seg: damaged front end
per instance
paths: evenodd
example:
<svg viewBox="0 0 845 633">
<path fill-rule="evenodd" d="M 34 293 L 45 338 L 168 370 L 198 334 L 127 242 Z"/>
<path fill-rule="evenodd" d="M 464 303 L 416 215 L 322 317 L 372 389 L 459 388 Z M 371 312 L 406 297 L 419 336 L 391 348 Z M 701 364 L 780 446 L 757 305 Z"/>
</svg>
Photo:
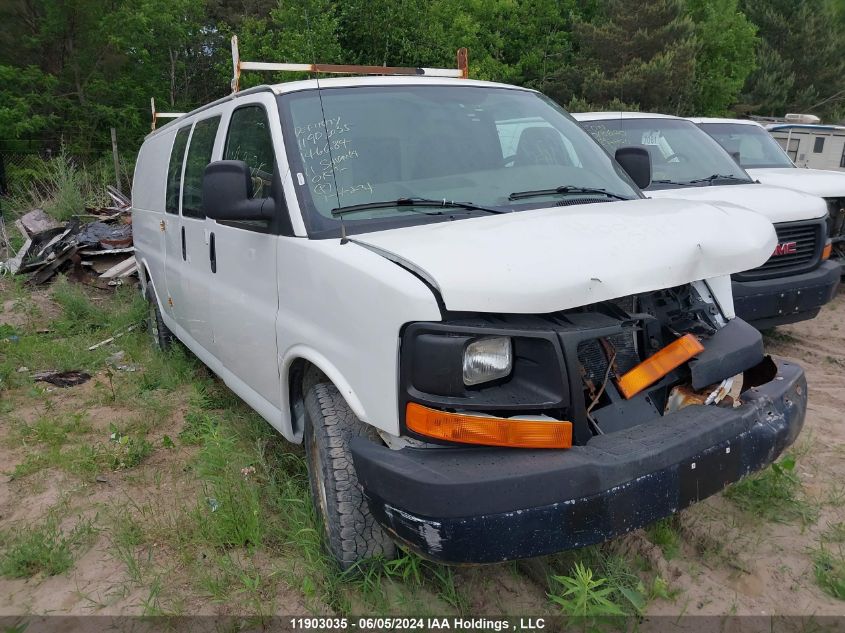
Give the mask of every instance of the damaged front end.
<svg viewBox="0 0 845 633">
<path fill-rule="evenodd" d="M 402 336 L 400 371 L 400 412 L 405 436 L 393 450 L 361 439 L 351 443 L 356 470 L 374 516 L 396 538 L 428 557 L 449 562 L 488 562 L 539 555 L 599 542 L 669 515 L 774 460 L 801 430 L 806 406 L 806 385 L 801 368 L 765 357 L 760 333 L 740 319 L 725 320 L 706 284 L 699 282 L 547 315 L 455 315 L 441 323 L 409 324 Z M 467 350 L 477 341 L 493 341 L 483 362 L 495 368 L 486 382 L 466 383 Z M 418 426 L 415 417 L 420 410 L 434 412 L 432 426 Z M 514 446 L 569 446 L 562 450 L 531 450 Z M 508 363 L 494 355 L 497 347 L 503 349 L 509 345 Z M 545 431 L 567 424 L 568 437 Z"/>
</svg>

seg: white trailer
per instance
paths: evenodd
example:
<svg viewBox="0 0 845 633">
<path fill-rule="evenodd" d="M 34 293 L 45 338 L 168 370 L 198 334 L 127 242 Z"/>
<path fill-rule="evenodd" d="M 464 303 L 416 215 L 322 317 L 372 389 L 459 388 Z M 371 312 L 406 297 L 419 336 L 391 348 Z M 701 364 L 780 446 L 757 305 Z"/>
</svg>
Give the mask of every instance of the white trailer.
<svg viewBox="0 0 845 633">
<path fill-rule="evenodd" d="M 771 135 L 779 142 L 796 166 L 820 169 L 845 171 L 845 126 L 814 124 L 776 123 L 765 126 Z"/>
</svg>

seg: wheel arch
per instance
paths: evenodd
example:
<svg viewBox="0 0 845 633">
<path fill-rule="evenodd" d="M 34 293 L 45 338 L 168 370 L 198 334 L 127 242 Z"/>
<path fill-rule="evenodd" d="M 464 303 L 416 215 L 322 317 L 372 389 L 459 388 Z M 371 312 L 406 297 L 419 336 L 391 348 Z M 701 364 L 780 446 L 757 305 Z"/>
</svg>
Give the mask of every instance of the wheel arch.
<svg viewBox="0 0 845 633">
<path fill-rule="evenodd" d="M 367 424 L 365 409 L 349 383 L 338 369 L 326 358 L 314 349 L 298 345 L 287 352 L 281 365 L 282 402 L 283 422 L 285 428 L 282 433 L 291 441 L 300 443 L 303 437 L 305 409 L 304 402 L 307 391 L 312 385 L 321 382 L 329 382 L 334 385 L 356 417 Z"/>
</svg>

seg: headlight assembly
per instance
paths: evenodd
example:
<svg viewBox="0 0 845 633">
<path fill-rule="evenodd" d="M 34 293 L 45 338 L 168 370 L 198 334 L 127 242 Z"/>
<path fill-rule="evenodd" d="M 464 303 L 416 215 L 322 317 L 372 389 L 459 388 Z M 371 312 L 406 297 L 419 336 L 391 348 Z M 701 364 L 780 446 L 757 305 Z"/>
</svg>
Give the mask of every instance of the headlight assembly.
<svg viewBox="0 0 845 633">
<path fill-rule="evenodd" d="M 463 363 L 463 381 L 465 385 L 472 386 L 507 377 L 511 373 L 513 366 L 512 341 L 510 337 L 496 336 L 477 339 L 469 343 L 464 350 Z"/>
</svg>

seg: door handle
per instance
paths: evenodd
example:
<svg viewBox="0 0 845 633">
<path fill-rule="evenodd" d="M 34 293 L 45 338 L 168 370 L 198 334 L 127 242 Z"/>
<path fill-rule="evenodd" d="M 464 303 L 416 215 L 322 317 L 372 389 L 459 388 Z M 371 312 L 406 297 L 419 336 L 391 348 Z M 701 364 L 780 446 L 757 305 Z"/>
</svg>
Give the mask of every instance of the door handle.
<svg viewBox="0 0 845 633">
<path fill-rule="evenodd" d="M 212 273 L 216 273 L 217 267 L 216 253 L 215 234 L 212 232 L 210 235 L 209 249 L 210 263 Z"/>
<path fill-rule="evenodd" d="M 181 245 L 183 261 L 186 261 L 186 239 L 185 228 L 183 225 L 181 228 Z"/>
</svg>

